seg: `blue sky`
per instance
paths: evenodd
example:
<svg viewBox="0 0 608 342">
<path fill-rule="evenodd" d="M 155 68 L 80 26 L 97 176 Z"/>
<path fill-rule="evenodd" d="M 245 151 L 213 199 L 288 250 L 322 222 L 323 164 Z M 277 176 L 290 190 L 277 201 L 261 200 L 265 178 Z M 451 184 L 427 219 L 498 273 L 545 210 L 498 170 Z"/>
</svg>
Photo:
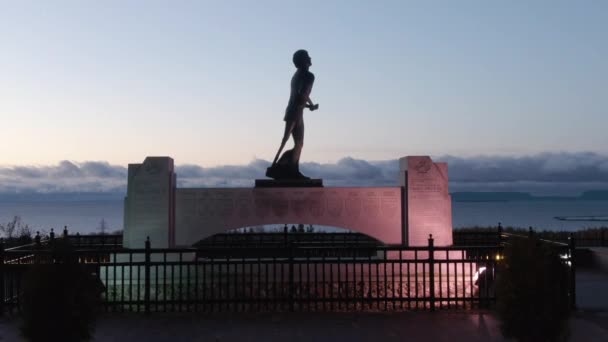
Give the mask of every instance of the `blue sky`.
<svg viewBox="0 0 608 342">
<path fill-rule="evenodd" d="M 513 157 L 563 152 L 607 154 L 608 62 L 608 1 L 524 1 L 502 2 L 474 1 L 306 1 L 102 1 L 3 2 L 0 17 L 0 110 L 4 143 L 0 145 L 0 165 L 6 167 L 24 165 L 55 165 L 64 159 L 74 162 L 101 161 L 116 165 L 142 161 L 146 155 L 170 155 L 179 163 L 213 167 L 248 164 L 258 159 L 271 160 L 279 144 L 293 67 L 290 54 L 301 47 L 310 50 L 316 81 L 311 98 L 320 104 L 320 111 L 305 113 L 306 137 L 302 158 L 305 162 L 334 163 L 345 157 L 367 160 L 391 160 L 408 155 L 456 156 L 466 158 L 481 156 Z"/>
</svg>

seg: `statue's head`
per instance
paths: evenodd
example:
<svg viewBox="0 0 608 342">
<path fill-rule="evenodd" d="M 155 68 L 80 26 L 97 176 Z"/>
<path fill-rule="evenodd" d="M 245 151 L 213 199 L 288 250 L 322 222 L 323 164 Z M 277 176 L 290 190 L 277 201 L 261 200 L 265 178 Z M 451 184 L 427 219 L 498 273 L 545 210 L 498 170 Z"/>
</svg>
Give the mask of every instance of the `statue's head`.
<svg viewBox="0 0 608 342">
<path fill-rule="evenodd" d="M 294 53 L 293 58 L 293 62 L 297 69 L 298 68 L 303 68 L 311 66 L 311 59 L 306 50 L 298 50 Z"/>
</svg>

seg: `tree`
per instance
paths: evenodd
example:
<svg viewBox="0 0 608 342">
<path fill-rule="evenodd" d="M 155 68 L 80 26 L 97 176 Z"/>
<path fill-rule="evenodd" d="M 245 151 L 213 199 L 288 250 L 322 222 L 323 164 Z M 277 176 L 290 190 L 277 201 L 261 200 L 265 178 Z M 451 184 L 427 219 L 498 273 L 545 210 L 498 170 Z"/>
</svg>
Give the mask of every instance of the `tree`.
<svg viewBox="0 0 608 342">
<path fill-rule="evenodd" d="M 18 216 L 14 216 L 12 220 L 5 224 L 0 224 L 0 232 L 2 232 L 3 237 L 8 238 L 6 239 L 11 239 L 15 236 L 15 232 L 21 224 L 21 218 Z"/>
<path fill-rule="evenodd" d="M 98 231 L 99 231 L 101 235 L 103 235 L 107 234 L 108 226 L 104 218 L 102 218 L 100 222 L 98 227 Z"/>
<path fill-rule="evenodd" d="M 298 231 L 299 233 L 303 233 L 305 232 L 305 228 L 303 223 L 302 225 L 301 222 L 298 226 Z"/>
<path fill-rule="evenodd" d="M 509 243 L 505 248 L 503 262 L 499 265 L 499 269 L 496 286 L 497 290 L 497 307 L 498 315 L 501 320 L 501 330 L 506 337 L 513 337 L 520 341 L 561 341 L 567 339 L 567 328 L 570 311 L 570 306 L 568 298 L 568 266 L 564 264 L 560 258 L 559 251 L 554 247 L 540 242 L 535 236 L 525 239 L 517 239 Z"/>
<path fill-rule="evenodd" d="M 24 276 L 23 285 L 23 298 L 20 304 L 22 309 L 22 320 L 21 333 L 30 341 L 58 341 L 73 342 L 91 339 L 94 328 L 94 323 L 100 308 L 100 296 L 104 289 L 103 284 L 95 273 L 95 269 L 79 263 L 73 247 L 69 242 L 59 239 L 52 247 L 53 263 L 42 263 L 31 265 Z"/>
<path fill-rule="evenodd" d="M 14 216 L 12 220 L 5 224 L 0 224 L 0 235 L 8 240 L 17 239 L 25 244 L 29 243 L 28 240 L 31 240 L 32 235 L 32 231 L 28 225 L 23 223 L 20 216 Z"/>
</svg>

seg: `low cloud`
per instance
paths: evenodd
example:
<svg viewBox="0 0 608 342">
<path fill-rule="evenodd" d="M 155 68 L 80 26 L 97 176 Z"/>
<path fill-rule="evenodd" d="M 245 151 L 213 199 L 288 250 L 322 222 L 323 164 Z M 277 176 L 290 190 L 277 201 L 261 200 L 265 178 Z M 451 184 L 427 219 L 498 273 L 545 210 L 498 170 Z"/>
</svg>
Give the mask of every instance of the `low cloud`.
<svg viewBox="0 0 608 342">
<path fill-rule="evenodd" d="M 125 192 L 126 186 L 127 168 L 120 166 L 112 165 L 106 162 L 88 162 L 78 163 L 67 161 L 61 161 L 57 165 L 45 166 L 28 166 L 0 167 L 0 193 L 44 193 L 67 192 Z"/>
<path fill-rule="evenodd" d="M 587 190 L 608 189 L 608 157 L 593 153 L 543 153 L 538 155 L 517 157 L 500 157 L 484 156 L 467 158 L 452 156 L 432 157 L 436 161 L 443 161 L 449 164 L 450 191 L 523 191 L 544 194 L 576 194 Z M 123 194 L 126 190 L 127 168 L 105 162 L 81 162 L 62 161 L 56 165 L 46 166 L 24 166 L 0 167 L 0 193 L 33 193 L 78 192 L 118 192 Z M 323 163 L 307 162 L 301 164 L 301 169 L 304 174 L 317 178 L 322 178 L 326 186 L 393 186 L 398 184 L 398 160 L 369 161 L 347 157 L 335 163 Z M 246 165 L 229 165 L 213 167 L 205 167 L 197 165 L 178 165 L 176 170 L 179 187 L 252 187 L 256 178 L 262 178 L 270 162 L 257 159 Z"/>
</svg>

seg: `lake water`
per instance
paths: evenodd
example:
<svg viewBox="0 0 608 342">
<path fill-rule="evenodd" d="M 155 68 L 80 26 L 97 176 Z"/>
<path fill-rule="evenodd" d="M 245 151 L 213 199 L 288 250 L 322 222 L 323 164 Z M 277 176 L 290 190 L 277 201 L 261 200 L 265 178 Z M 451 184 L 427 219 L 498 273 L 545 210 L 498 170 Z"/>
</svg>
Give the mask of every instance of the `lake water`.
<svg viewBox="0 0 608 342">
<path fill-rule="evenodd" d="M 495 226 L 499 221 L 504 226 L 526 227 L 531 226 L 540 229 L 569 231 L 589 227 L 608 226 L 608 222 L 596 222 L 590 221 L 584 222 L 562 221 L 554 219 L 555 216 L 608 216 L 608 201 L 562 200 L 538 200 L 534 201 L 476 202 L 453 202 L 453 227 L 486 226 Z M 123 229 L 123 203 L 121 199 L 105 199 L 103 200 L 34 200 L 0 201 L 0 223 L 6 223 L 16 215 L 21 217 L 23 222 L 37 230 L 49 231 L 52 227 L 59 232 L 66 224 L 71 232 L 90 233 L 96 231 L 102 219 L 104 219 L 110 231 Z"/>
</svg>

